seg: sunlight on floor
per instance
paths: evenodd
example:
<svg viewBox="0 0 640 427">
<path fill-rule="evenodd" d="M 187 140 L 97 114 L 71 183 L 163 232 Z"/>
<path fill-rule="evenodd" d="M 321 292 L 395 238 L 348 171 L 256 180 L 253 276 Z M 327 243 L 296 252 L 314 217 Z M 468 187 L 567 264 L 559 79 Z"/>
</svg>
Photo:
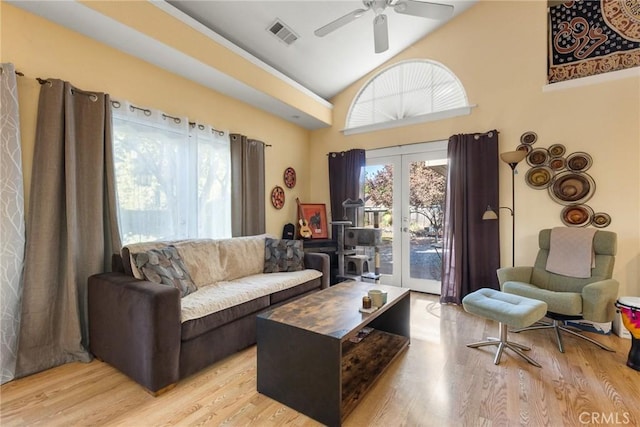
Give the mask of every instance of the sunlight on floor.
<svg viewBox="0 0 640 427">
<path fill-rule="evenodd" d="M 433 410 L 434 420 L 449 413 L 451 407 L 450 390 L 451 385 L 450 376 L 446 368 L 451 363 L 450 356 L 447 351 L 447 345 L 443 345 L 442 339 L 447 336 L 448 326 L 442 324 L 442 307 L 439 301 L 439 296 L 420 292 L 412 292 L 411 307 L 411 348 L 412 356 L 419 360 L 420 367 L 413 372 L 420 372 L 422 378 L 429 378 L 428 385 L 422 397 L 422 403 L 438 410 Z M 425 359 L 429 362 L 424 364 Z"/>
<path fill-rule="evenodd" d="M 412 313 L 411 334 L 412 339 L 417 339 L 426 341 L 432 343 L 439 344 L 441 339 L 440 328 L 440 304 L 436 295 L 420 294 L 420 298 L 412 298 L 412 305 L 411 307 Z"/>
</svg>

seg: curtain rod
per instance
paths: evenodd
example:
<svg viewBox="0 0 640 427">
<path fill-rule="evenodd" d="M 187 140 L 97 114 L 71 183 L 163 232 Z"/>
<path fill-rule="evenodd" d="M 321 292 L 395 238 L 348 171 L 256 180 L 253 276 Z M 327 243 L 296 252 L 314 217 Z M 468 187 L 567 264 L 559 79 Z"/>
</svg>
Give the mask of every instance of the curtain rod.
<svg viewBox="0 0 640 427">
<path fill-rule="evenodd" d="M 176 124 L 180 124 L 182 121 L 182 119 L 178 117 L 168 115 L 163 113 L 162 116 L 165 119 L 169 118 L 173 120 Z"/>
<path fill-rule="evenodd" d="M 151 111 L 150 109 L 138 107 L 133 105 L 128 106 L 132 111 L 137 109 L 143 112 L 147 116 L 151 116 Z M 97 96 L 92 93 L 82 91 L 77 89 L 73 89 L 72 92 L 77 92 L 85 95 L 90 96 L 93 101 L 97 100 Z M 181 123 L 181 118 L 169 115 L 163 113 L 162 116 L 166 119 L 168 118 L 173 120 L 177 124 Z M 205 126 L 194 122 L 189 122 L 189 124 L 192 128 L 198 126 L 199 130 L 204 130 Z M 36 79 L 41 85 L 47 83 L 52 84 L 51 81 L 37 77 Z M 212 132 L 216 133 L 221 136 L 224 136 L 225 132 L 212 127 Z M 119 101 L 112 100 L 111 103 L 116 108 L 120 108 L 121 105 Z M 24 76 L 24 74 L 20 72 L 16 71 L 16 74 L 20 76 Z M 270 147 L 272 145 L 257 141 L 263 143 L 266 147 Z"/>
<path fill-rule="evenodd" d="M 253 139 L 241 134 L 237 133 L 234 133 L 230 134 L 231 139 L 231 143 L 237 140 L 241 140 L 241 138 L 244 138 L 247 142 L 251 142 L 252 144 L 259 143 L 263 145 L 265 147 L 272 147 L 272 145 L 264 142 L 260 140 Z"/>
<path fill-rule="evenodd" d="M 351 149 L 349 150 L 337 152 L 331 152 L 327 153 L 327 157 L 331 156 L 336 157 L 337 155 L 341 155 L 344 156 L 347 152 L 348 151 L 354 150 L 355 149 Z"/>
<path fill-rule="evenodd" d="M 247 137 L 247 141 L 253 143 L 259 143 L 263 145 L 265 147 L 272 147 L 272 145 L 259 140 L 248 138 Z"/>
<path fill-rule="evenodd" d="M 372 150 L 385 149 L 395 147 L 402 147 L 416 145 L 425 144 L 433 142 L 437 142 L 440 140 L 436 140 L 432 141 L 426 141 L 416 142 L 404 144 L 399 144 L 380 147 L 377 147 Z M 339 152 L 333 152 L 327 153 L 327 156 L 330 156 L 332 154 L 340 154 L 345 155 L 343 154 L 347 152 L 345 151 L 341 151 Z"/>
<path fill-rule="evenodd" d="M 191 127 L 195 127 L 197 126 L 199 130 L 204 130 L 205 128 L 206 127 L 202 124 L 198 124 L 194 122 L 189 122 L 189 124 Z M 212 132 L 216 133 L 221 136 L 224 136 L 225 132 L 214 128 L 212 126 Z"/>
<path fill-rule="evenodd" d="M 500 132 L 496 130 L 492 130 L 487 132 L 481 133 L 475 133 L 474 135 L 474 139 L 477 140 L 482 136 L 486 136 L 493 137 L 493 133 L 499 134 Z M 424 141 L 422 142 L 417 142 L 405 144 L 394 145 L 383 147 L 379 147 L 375 149 L 381 149 L 395 147 L 401 147 L 415 145 L 429 143 Z M 347 152 L 345 151 L 342 151 L 338 152 L 333 152 L 327 153 L 328 157 L 332 155 L 334 155 L 334 156 L 339 154 L 343 155 Z"/>
<path fill-rule="evenodd" d="M 270 144 L 268 144 L 262 141 L 250 139 L 250 141 L 260 143 L 264 145 L 266 147 L 272 147 L 272 145 Z"/>
<path fill-rule="evenodd" d="M 96 93 L 92 92 L 85 91 L 72 87 L 71 92 L 73 95 L 77 94 L 81 94 L 86 96 L 89 97 L 92 102 L 96 102 L 98 100 L 98 96 Z M 50 80 L 37 77 L 36 80 L 37 80 L 39 84 L 43 85 L 44 84 L 49 84 L 50 88 L 52 86 L 52 82 Z"/>
<path fill-rule="evenodd" d="M 143 112 L 145 116 L 149 116 L 153 113 L 150 109 L 138 107 L 130 104 L 129 107 L 131 111 L 138 110 Z M 163 113 L 162 114 L 163 118 L 166 119 L 168 118 L 173 120 L 177 124 L 181 123 L 182 119 L 179 117 L 173 116 Z M 193 122 L 187 122 L 192 127 L 198 127 L 198 129 L 202 130 L 206 129 L 204 125 Z M 225 132 L 219 130 L 212 127 L 212 132 L 216 133 L 221 136 L 224 136 Z M 121 104 L 119 101 L 113 100 L 111 102 L 115 108 L 120 108 Z"/>
<path fill-rule="evenodd" d="M 496 130 L 492 130 L 487 132 L 482 133 L 478 133 L 474 134 L 474 139 L 477 140 L 478 140 L 483 136 L 493 137 L 493 133 L 499 134 L 500 132 Z"/>
<path fill-rule="evenodd" d="M 14 70 L 15 74 L 18 76 L 23 77 L 24 75 L 23 73 L 17 70 Z M 0 74 L 3 74 L 4 72 L 4 68 L 2 67 L 0 67 Z"/>
</svg>

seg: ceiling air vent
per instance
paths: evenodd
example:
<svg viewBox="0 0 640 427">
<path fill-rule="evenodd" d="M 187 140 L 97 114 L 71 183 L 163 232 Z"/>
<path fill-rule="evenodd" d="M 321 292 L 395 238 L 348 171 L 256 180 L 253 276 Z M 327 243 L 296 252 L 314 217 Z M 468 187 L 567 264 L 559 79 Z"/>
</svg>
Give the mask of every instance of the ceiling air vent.
<svg viewBox="0 0 640 427">
<path fill-rule="evenodd" d="M 299 37 L 293 30 L 277 18 L 274 23 L 268 27 L 268 31 L 275 35 L 278 39 L 285 43 L 285 44 L 290 45 L 298 39 Z"/>
</svg>

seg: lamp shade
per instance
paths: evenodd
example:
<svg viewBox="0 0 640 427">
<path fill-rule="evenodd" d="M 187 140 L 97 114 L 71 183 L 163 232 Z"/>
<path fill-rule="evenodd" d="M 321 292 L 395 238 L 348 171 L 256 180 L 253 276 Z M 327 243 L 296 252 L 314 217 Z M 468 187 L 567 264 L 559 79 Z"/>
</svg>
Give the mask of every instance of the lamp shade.
<svg viewBox="0 0 640 427">
<path fill-rule="evenodd" d="M 492 206 L 487 206 L 487 208 L 482 217 L 483 220 L 494 220 L 498 219 L 497 213 L 490 207 Z"/>
<path fill-rule="evenodd" d="M 527 152 L 523 150 L 515 150 L 517 151 L 512 151 L 501 153 L 500 156 L 501 160 L 505 162 L 506 163 L 512 164 L 516 164 L 523 160 L 526 156 Z"/>
</svg>

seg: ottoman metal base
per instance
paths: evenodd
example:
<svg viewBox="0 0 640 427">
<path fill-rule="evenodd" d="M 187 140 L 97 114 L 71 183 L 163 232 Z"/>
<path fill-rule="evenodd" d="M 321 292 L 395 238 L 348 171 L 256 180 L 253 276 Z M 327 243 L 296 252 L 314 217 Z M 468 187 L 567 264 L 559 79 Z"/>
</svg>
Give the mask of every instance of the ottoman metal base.
<svg viewBox="0 0 640 427">
<path fill-rule="evenodd" d="M 528 351 L 531 348 L 524 345 L 510 341 L 507 338 L 508 329 L 506 324 L 499 322 L 500 334 L 500 338 L 492 338 L 490 337 L 485 341 L 468 344 L 466 347 L 475 348 L 492 345 L 498 346 L 497 352 L 494 359 L 494 364 L 498 366 L 504 349 L 507 348 L 513 351 L 534 366 L 541 368 L 541 365 L 525 354 L 524 354 L 522 350 Z"/>
</svg>

